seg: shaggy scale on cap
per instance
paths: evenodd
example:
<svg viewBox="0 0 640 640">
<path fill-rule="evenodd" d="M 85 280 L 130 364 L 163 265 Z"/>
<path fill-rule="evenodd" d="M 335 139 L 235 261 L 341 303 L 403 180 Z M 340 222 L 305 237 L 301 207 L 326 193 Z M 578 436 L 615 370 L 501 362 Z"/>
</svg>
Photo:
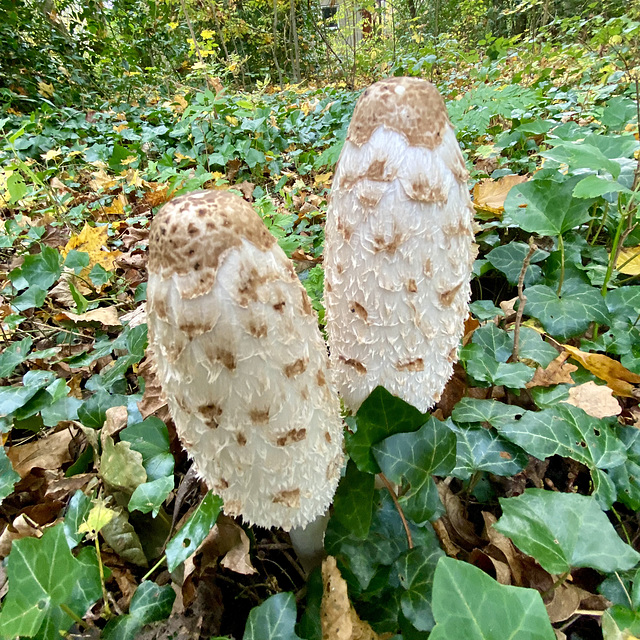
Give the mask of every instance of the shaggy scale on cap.
<svg viewBox="0 0 640 640">
<path fill-rule="evenodd" d="M 148 320 L 150 341 L 156 356 L 159 377 L 181 440 L 209 488 L 223 498 L 225 512 L 264 527 L 302 527 L 329 508 L 338 482 L 342 463 L 342 429 L 338 399 L 328 386 L 328 356 L 309 299 L 290 262 L 248 202 L 226 191 L 202 191 L 175 198 L 163 207 L 151 224 L 148 293 Z"/>
<path fill-rule="evenodd" d="M 372 85 L 358 100 L 335 173 L 325 232 L 325 299 L 327 328 L 335 383 L 347 407 L 354 412 L 378 384 L 425 412 L 438 401 L 451 375 L 469 306 L 471 270 L 476 253 L 472 223 L 473 211 L 466 183 L 468 174 L 441 96 L 431 83 L 417 78 L 390 78 Z"/>
</svg>

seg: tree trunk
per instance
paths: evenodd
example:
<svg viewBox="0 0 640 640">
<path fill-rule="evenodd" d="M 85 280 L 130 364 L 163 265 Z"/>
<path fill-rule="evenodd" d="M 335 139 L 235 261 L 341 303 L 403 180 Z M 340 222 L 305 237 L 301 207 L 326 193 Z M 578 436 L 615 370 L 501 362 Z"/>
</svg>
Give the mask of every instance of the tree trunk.
<svg viewBox="0 0 640 640">
<path fill-rule="evenodd" d="M 300 62 L 300 57 L 298 36 L 295 4 L 295 0 L 290 0 L 290 11 L 291 33 L 293 49 L 292 67 L 294 79 L 297 84 L 301 81 Z"/>
</svg>

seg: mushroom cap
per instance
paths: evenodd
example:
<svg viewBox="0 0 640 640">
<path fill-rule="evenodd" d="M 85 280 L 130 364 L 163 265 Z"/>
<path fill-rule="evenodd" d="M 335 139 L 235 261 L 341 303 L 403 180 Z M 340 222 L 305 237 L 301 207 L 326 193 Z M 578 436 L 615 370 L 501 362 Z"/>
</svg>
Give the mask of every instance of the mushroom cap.
<svg viewBox="0 0 640 640">
<path fill-rule="evenodd" d="M 468 174 L 441 96 L 429 82 L 414 78 L 388 78 L 369 87 L 358 100 L 335 173 L 325 231 L 325 294 L 326 320 L 335 384 L 347 407 L 354 412 L 378 384 L 425 412 L 437 402 L 452 372 L 468 309 L 471 271 L 476 252 L 472 222 L 474 214 L 466 183 Z"/>
<path fill-rule="evenodd" d="M 303 526 L 325 511 L 333 498 L 342 465 L 342 429 L 338 399 L 328 385 L 328 357 L 312 307 L 291 263 L 248 202 L 227 191 L 200 191 L 177 197 L 162 207 L 151 225 L 148 294 L 148 318 L 150 342 L 156 357 L 159 376 L 181 441 L 208 486 L 222 497 L 226 514 L 241 515 L 246 522 L 266 527 Z"/>
</svg>

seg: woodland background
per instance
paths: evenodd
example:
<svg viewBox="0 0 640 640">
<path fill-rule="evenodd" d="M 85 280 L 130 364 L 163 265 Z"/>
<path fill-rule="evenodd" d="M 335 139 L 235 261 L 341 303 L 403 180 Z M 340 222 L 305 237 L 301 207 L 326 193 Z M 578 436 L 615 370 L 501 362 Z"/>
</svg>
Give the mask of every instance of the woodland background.
<svg viewBox="0 0 640 640">
<path fill-rule="evenodd" d="M 76 1 L 0 0 L 0 426 L 4 447 L 0 449 L 0 638 L 235 638 L 280 640 L 334 638 L 600 638 L 624 640 L 640 636 L 640 391 L 640 235 L 639 218 L 640 6 L 639 2 L 394 0 L 319 4 L 311 0 L 128 0 Z M 444 97 L 469 169 L 480 253 L 474 269 L 472 306 L 456 372 L 437 407 L 427 416 L 378 388 L 347 424 L 348 465 L 337 494 L 324 546 L 337 563 L 307 576 L 297 562 L 286 533 L 252 529 L 221 514 L 221 500 L 185 477 L 188 467 L 146 352 L 145 298 L 148 226 L 156 209 L 174 195 L 200 188 L 234 189 L 254 206 L 293 262 L 323 325 L 323 224 L 331 180 L 355 102 L 364 86 L 389 75 L 414 75 L 433 81 Z M 398 490 L 397 496 L 374 485 L 381 472 Z M 341 633 L 323 631 L 321 617 L 331 616 Z M 337 585 L 333 599 L 323 596 L 323 579 Z"/>
</svg>

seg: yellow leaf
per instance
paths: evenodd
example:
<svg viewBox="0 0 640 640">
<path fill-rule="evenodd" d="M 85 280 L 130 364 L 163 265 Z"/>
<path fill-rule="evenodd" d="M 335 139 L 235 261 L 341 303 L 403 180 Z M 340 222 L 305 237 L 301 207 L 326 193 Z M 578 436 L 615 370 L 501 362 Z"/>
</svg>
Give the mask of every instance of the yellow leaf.
<svg viewBox="0 0 640 640">
<path fill-rule="evenodd" d="M 142 178 L 138 169 L 129 169 L 126 174 L 127 185 L 138 187 L 138 188 L 142 187 L 144 182 Z"/>
<path fill-rule="evenodd" d="M 38 92 L 43 96 L 48 98 L 53 97 L 54 93 L 54 88 L 52 84 L 48 84 L 42 81 L 38 81 Z"/>
<path fill-rule="evenodd" d="M 113 251 L 103 250 L 107 243 L 108 239 L 108 226 L 91 227 L 86 223 L 80 234 L 72 236 L 61 253 L 65 258 L 71 249 L 88 253 L 90 260 L 90 264 L 82 272 L 82 277 L 87 277 L 91 269 L 97 264 L 101 265 L 105 270 L 110 271 L 115 269 L 115 260 L 121 255 L 121 251 Z"/>
<path fill-rule="evenodd" d="M 120 123 L 122 124 L 113 127 L 113 129 L 114 131 L 119 133 L 125 129 L 128 128 L 128 124 L 126 122 L 124 123 Z"/>
<path fill-rule="evenodd" d="M 126 165 L 132 164 L 134 162 L 138 160 L 138 156 L 132 155 L 121 161 L 121 164 Z"/>
<path fill-rule="evenodd" d="M 62 150 L 60 149 L 49 149 L 45 154 L 41 154 L 41 156 L 45 161 L 49 161 L 62 155 Z"/>
<path fill-rule="evenodd" d="M 190 162 L 194 163 L 195 161 L 194 159 L 184 155 L 181 153 L 177 151 L 174 152 L 174 157 L 180 161 L 184 160 L 188 160 Z"/>
<path fill-rule="evenodd" d="M 329 173 L 319 174 L 315 175 L 314 179 L 314 183 L 317 185 L 327 185 L 330 181 L 332 177 L 332 172 L 327 172 Z"/>
<path fill-rule="evenodd" d="M 496 180 L 488 179 L 476 183 L 473 190 L 474 202 L 475 210 L 486 211 L 499 216 L 504 212 L 504 203 L 507 196 L 512 187 L 516 185 L 527 181 L 527 176 L 509 175 Z"/>
<path fill-rule="evenodd" d="M 102 189 L 108 190 L 113 187 L 118 183 L 118 179 L 113 176 L 108 175 L 104 169 L 100 169 L 99 171 L 92 173 L 93 178 L 90 182 L 91 188 L 95 190 Z"/>
<path fill-rule="evenodd" d="M 564 349 L 570 353 L 571 357 L 579 362 L 584 367 L 600 379 L 606 382 L 616 395 L 626 397 L 634 397 L 634 384 L 640 384 L 640 375 L 634 373 L 627 369 L 619 362 L 605 355 L 601 354 L 584 352 L 574 347 L 567 345 L 563 345 Z"/>
<path fill-rule="evenodd" d="M 121 194 L 116 198 L 114 199 L 111 205 L 104 208 L 104 213 L 110 215 L 124 215 L 124 205 L 126 204 L 126 200 L 125 195 Z"/>
<path fill-rule="evenodd" d="M 625 248 L 621 250 L 617 260 L 616 267 L 620 272 L 629 275 L 640 275 L 640 246 Z"/>
<path fill-rule="evenodd" d="M 201 33 L 201 37 L 204 39 L 209 39 L 213 38 L 214 34 L 214 32 L 210 30 L 203 30 Z"/>
<path fill-rule="evenodd" d="M 232 126 L 237 126 L 238 124 L 238 120 L 236 117 L 227 115 L 225 118 Z"/>
<path fill-rule="evenodd" d="M 105 501 L 102 499 L 97 499 L 94 504 L 86 519 L 78 528 L 78 533 L 88 533 L 92 538 L 107 524 L 115 517 L 116 512 L 105 505 Z"/>
</svg>

